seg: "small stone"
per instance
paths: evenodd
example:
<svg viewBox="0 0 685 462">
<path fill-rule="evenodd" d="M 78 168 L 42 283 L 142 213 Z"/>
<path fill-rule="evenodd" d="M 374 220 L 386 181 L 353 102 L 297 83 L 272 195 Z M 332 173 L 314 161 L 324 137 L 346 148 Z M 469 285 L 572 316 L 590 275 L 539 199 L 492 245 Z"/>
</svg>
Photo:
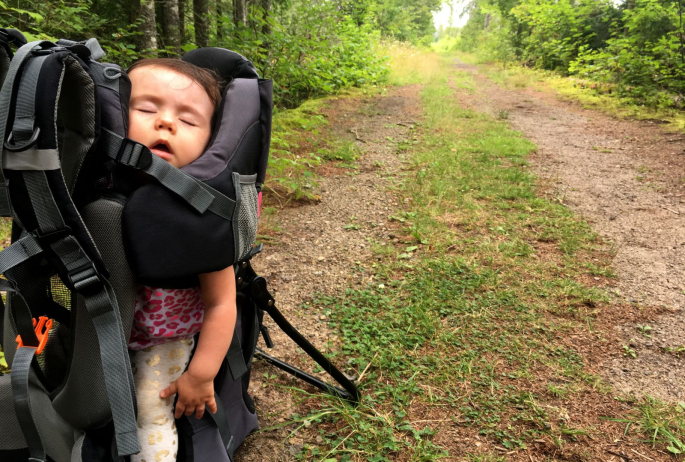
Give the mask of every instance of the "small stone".
<svg viewBox="0 0 685 462">
<path fill-rule="evenodd" d="M 325 320 L 327 318 L 326 315 L 321 315 L 320 318 L 320 320 Z"/>
</svg>

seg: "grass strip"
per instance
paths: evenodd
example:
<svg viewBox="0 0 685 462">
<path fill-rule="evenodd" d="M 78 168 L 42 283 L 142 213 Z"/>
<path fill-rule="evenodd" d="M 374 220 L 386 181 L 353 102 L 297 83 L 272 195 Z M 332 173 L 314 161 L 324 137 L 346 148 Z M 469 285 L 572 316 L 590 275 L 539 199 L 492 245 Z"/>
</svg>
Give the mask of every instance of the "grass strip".
<svg viewBox="0 0 685 462">
<path fill-rule="evenodd" d="M 588 371 L 582 354 L 562 340 L 566 333 L 588 327 L 607 295 L 586 282 L 592 274 L 610 275 L 609 259 L 595 233 L 564 206 L 542 197 L 526 160 L 534 145 L 502 122 L 459 106 L 452 87 L 472 87 L 469 74 L 448 71 L 445 61 L 425 72 L 421 97 L 425 115 L 417 134 L 420 143 L 397 147 L 410 153 L 412 160 L 397 192 L 408 207 L 395 213 L 400 243 L 374 242 L 376 261 L 358 269 L 374 274 L 374 283 L 362 288 L 348 290 L 343 298 L 320 298 L 314 302 L 323 307 L 343 339 L 338 356 L 357 372 L 366 371 L 362 381 L 363 403 L 357 410 L 333 401 L 313 405 L 318 414 L 325 408 L 326 415 L 317 420 L 320 445 L 306 445 L 298 457 L 304 460 L 428 461 L 465 454 L 447 433 L 480 438 L 506 450 L 521 449 L 540 437 L 553 440 L 559 447 L 594 430 L 574 427 L 563 413 L 562 399 L 604 390 L 599 379 Z M 468 460 L 499 460 L 476 452 Z M 421 78 L 396 79 L 408 84 Z"/>
</svg>

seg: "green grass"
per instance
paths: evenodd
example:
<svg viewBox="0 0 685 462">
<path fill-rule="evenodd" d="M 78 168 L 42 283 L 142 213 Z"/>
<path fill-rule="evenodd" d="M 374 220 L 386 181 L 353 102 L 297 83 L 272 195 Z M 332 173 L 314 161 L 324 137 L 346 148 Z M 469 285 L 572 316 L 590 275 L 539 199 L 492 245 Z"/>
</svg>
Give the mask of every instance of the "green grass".
<svg viewBox="0 0 685 462">
<path fill-rule="evenodd" d="M 649 395 L 642 398 L 630 400 L 634 407 L 630 415 L 624 419 L 615 419 L 615 421 L 625 424 L 624 435 L 635 434 L 639 437 L 646 437 L 645 443 L 663 448 L 668 452 L 675 455 L 685 454 L 685 403 L 666 403 Z"/>
<path fill-rule="evenodd" d="M 445 64 L 427 80 L 421 94 L 425 117 L 414 135 L 420 140 L 405 151 L 412 159 L 396 191 L 412 208 L 394 212 L 389 218 L 399 226 L 400 243 L 372 242 L 375 259 L 355 269 L 374 276 L 373 284 L 347 291 L 343 297 L 319 297 L 314 304 L 322 307 L 342 339 L 335 359 L 352 373 L 361 375 L 362 404 L 357 410 L 329 400 L 311 406 L 317 411 L 328 410 L 317 425 L 322 444 L 305 446 L 299 457 L 304 460 L 430 461 L 460 455 L 448 453 L 449 446 L 435 441 L 440 421 L 461 426 L 507 450 L 525 449 L 534 440 L 547 437 L 560 447 L 593 430 L 568 426 L 554 410 L 561 400 L 579 397 L 584 391 L 603 389 L 600 379 L 588 372 L 582 354 L 558 341 L 565 333 L 586 327 L 608 295 L 581 282 L 586 276 L 612 274 L 605 262 L 596 259 L 602 244 L 590 227 L 561 205 L 539 196 L 535 176 L 529 172 L 527 157 L 535 146 L 500 120 L 461 108 L 453 97 L 453 87 L 470 88 L 470 74 L 447 74 Z M 502 460 L 493 455 L 473 453 L 468 460 Z"/>
<path fill-rule="evenodd" d="M 584 107 L 600 111 L 619 118 L 633 118 L 643 120 L 654 120 L 667 122 L 666 127 L 676 131 L 685 130 L 685 115 L 682 110 L 678 110 L 673 108 L 649 107 L 636 103 L 633 99 L 621 96 L 609 91 L 607 86 L 602 84 L 572 77 L 563 76 L 555 72 L 525 68 L 517 65 L 509 65 L 505 70 L 500 64 L 488 64 L 479 67 L 488 77 L 502 87 L 515 89 L 530 88 L 546 91 L 552 90 L 563 98 L 580 102 Z M 481 64 L 471 55 L 459 53 L 458 58 L 472 64 Z M 600 152 L 612 152 L 605 149 Z"/>
</svg>

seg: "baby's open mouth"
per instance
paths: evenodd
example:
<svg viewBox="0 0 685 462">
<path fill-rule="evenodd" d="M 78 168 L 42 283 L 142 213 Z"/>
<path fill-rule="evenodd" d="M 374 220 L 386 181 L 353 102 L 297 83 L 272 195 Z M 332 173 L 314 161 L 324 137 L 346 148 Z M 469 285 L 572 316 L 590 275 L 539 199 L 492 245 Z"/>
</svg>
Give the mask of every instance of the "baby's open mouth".
<svg viewBox="0 0 685 462">
<path fill-rule="evenodd" d="M 161 152 L 171 153 L 171 151 L 169 147 L 165 144 L 161 143 L 159 143 L 155 145 L 150 149 L 152 150 L 163 151 Z"/>
</svg>

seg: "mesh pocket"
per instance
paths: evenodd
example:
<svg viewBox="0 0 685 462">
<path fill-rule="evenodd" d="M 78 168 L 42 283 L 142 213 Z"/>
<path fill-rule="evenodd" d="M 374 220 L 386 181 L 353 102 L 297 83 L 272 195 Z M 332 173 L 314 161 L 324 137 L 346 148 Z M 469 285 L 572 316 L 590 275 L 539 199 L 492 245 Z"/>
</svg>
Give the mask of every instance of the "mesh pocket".
<svg viewBox="0 0 685 462">
<path fill-rule="evenodd" d="M 241 177 L 240 186 L 241 194 L 238 221 L 238 240 L 239 244 L 236 253 L 239 260 L 247 256 L 253 246 L 257 232 L 257 225 L 258 195 L 254 180 L 256 176 L 252 175 L 248 177 Z"/>
</svg>

